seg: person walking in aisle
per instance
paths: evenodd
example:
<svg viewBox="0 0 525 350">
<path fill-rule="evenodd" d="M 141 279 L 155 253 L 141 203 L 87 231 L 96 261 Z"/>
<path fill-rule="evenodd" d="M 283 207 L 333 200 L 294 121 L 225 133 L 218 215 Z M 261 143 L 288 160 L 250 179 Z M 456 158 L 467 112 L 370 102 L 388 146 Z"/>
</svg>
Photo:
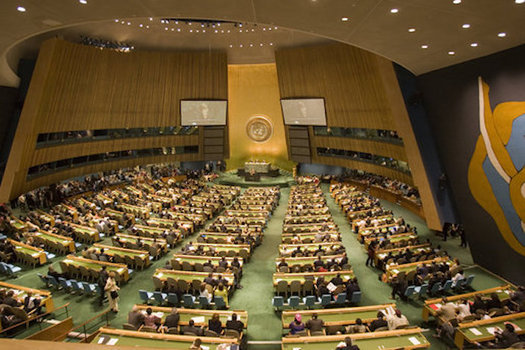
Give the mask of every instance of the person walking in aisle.
<svg viewBox="0 0 525 350">
<path fill-rule="evenodd" d="M 116 313 L 118 312 L 118 304 L 119 296 L 118 292 L 120 289 L 117 284 L 115 278 L 115 274 L 112 270 L 112 272 L 110 272 L 104 289 L 106 291 L 109 302 L 109 306 L 112 311 Z"/>
</svg>

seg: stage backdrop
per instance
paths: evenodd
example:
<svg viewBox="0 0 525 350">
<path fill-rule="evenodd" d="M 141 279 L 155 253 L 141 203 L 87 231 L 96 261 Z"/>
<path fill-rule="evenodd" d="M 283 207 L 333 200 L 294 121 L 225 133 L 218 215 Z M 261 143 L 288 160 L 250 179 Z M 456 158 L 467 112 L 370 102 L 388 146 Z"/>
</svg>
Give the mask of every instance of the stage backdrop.
<svg viewBox="0 0 525 350">
<path fill-rule="evenodd" d="M 525 283 L 525 274 L 523 270 L 525 263 L 525 187 L 524 183 L 525 169 L 525 67 L 525 46 L 513 49 L 423 75 L 418 77 L 424 101 L 437 143 L 441 158 L 445 166 L 459 214 L 465 227 L 475 262 L 515 282 Z"/>
<path fill-rule="evenodd" d="M 243 167 L 246 161 L 256 159 L 269 161 L 274 165 L 286 170 L 291 170 L 295 164 L 288 160 L 285 132 L 280 104 L 280 98 L 276 68 L 275 64 L 259 64 L 255 65 L 228 65 L 228 92 L 229 96 L 228 119 L 228 125 L 230 156 L 226 163 L 228 170 Z"/>
</svg>

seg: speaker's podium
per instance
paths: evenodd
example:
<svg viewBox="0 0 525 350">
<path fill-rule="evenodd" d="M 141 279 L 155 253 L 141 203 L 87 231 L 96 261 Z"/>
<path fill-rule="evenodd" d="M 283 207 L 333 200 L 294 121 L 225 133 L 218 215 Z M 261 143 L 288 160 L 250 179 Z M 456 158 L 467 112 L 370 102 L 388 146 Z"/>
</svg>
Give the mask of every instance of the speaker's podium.
<svg viewBox="0 0 525 350">
<path fill-rule="evenodd" d="M 244 177 L 245 181 L 261 182 L 261 176 L 278 177 L 279 175 L 279 169 L 272 169 L 271 163 L 264 161 L 250 161 L 245 163 L 244 168 L 239 168 L 237 173 L 239 177 Z"/>
</svg>

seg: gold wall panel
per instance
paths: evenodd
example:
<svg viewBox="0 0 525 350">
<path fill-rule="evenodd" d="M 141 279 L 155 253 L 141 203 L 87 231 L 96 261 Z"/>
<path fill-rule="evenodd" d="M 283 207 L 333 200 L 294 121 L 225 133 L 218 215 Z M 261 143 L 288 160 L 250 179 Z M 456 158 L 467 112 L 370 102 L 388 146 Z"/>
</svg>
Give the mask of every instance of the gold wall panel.
<svg viewBox="0 0 525 350">
<path fill-rule="evenodd" d="M 230 156 L 227 160 L 227 166 L 228 170 L 244 167 L 244 163 L 249 160 L 265 160 L 285 170 L 291 170 L 295 164 L 288 160 L 288 154 L 284 126 L 280 104 L 280 99 L 277 73 L 275 64 L 259 64 L 255 65 L 228 65 L 228 91 L 229 95 L 228 118 L 228 129 Z M 262 116 L 271 122 L 273 129 L 273 135 L 265 142 L 256 142 L 249 137 L 246 129 L 248 121 L 255 116 Z"/>
<path fill-rule="evenodd" d="M 36 186 L 51 184 L 55 178 L 65 179 L 64 174 L 82 175 L 80 167 L 71 172 L 60 172 L 56 177 L 45 176 L 26 185 L 25 181 L 28 168 L 33 165 L 71 157 L 129 149 L 142 149 L 160 146 L 199 145 L 199 153 L 191 156 L 191 160 L 202 160 L 202 128 L 198 136 L 164 136 L 156 138 L 147 137 L 101 141 L 44 148 L 35 150 L 38 133 L 98 129 L 180 126 L 180 99 L 228 99 L 228 77 L 226 53 L 217 51 L 179 52 L 157 52 L 141 51 L 123 53 L 76 44 L 57 39 L 50 39 L 42 44 L 15 136 L 0 190 L 0 201 L 6 201 Z M 105 167 L 98 165 L 85 167 L 85 171 L 94 172 Z M 133 162 L 139 164 L 151 161 L 139 158 Z"/>
</svg>

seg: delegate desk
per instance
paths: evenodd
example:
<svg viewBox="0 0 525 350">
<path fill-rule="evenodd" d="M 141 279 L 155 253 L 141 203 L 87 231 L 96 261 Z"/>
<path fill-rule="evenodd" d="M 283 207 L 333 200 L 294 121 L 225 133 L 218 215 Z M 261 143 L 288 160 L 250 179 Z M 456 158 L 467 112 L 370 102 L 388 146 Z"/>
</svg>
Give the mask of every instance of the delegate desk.
<svg viewBox="0 0 525 350">
<path fill-rule="evenodd" d="M 449 302 L 456 302 L 465 299 L 472 301 L 475 295 L 479 295 L 483 297 L 490 297 L 490 293 L 496 293 L 502 302 L 510 298 L 510 294 L 514 289 L 509 285 L 504 286 L 496 287 L 479 291 L 456 295 L 446 297 Z M 437 317 L 437 311 L 441 306 L 441 298 L 432 299 L 426 300 L 424 306 L 422 310 L 422 316 L 423 320 L 427 321 L 430 316 Z"/>
<path fill-rule="evenodd" d="M 324 251 L 337 250 L 344 249 L 344 246 L 339 242 L 329 242 L 325 243 L 317 243 L 295 244 L 279 244 L 279 252 L 281 256 L 288 254 L 290 254 L 298 248 L 301 248 L 302 252 L 308 251 L 309 252 L 315 252 L 320 246 Z"/>
<path fill-rule="evenodd" d="M 202 265 L 210 260 L 214 268 L 218 267 L 219 263 L 222 259 L 222 257 L 199 256 L 193 255 L 174 254 L 174 258 L 171 260 L 171 264 L 174 269 L 178 271 L 177 264 L 173 261 L 177 261 L 182 270 L 182 264 L 185 262 L 191 265 L 195 270 L 195 265 L 198 264 Z M 228 263 L 229 267 L 231 264 L 234 259 L 233 257 L 225 257 L 225 259 Z M 243 258 L 239 257 L 238 256 L 238 261 L 242 269 L 243 263 Z"/>
<path fill-rule="evenodd" d="M 168 281 L 168 278 L 171 278 L 175 280 L 183 280 L 190 284 L 195 280 L 203 281 L 210 274 L 207 272 L 187 271 L 179 270 L 157 269 L 156 270 L 153 276 L 163 281 Z M 229 282 L 226 287 L 229 289 L 233 286 L 235 278 L 233 273 L 214 273 L 215 278 L 220 275 Z"/>
<path fill-rule="evenodd" d="M 315 282 L 318 278 L 322 277 L 328 282 L 338 274 L 340 275 L 344 282 L 347 282 L 355 277 L 352 270 L 343 270 L 339 271 L 317 272 L 286 273 L 281 273 L 277 272 L 273 274 L 273 284 L 275 288 L 280 281 L 285 281 L 289 284 L 293 281 L 300 281 L 302 285 L 307 279 L 311 278 Z"/>
<path fill-rule="evenodd" d="M 47 312 L 52 312 L 54 309 L 54 303 L 52 299 L 52 292 L 35 289 L 13 284 L 8 283 L 4 282 L 0 282 L 0 289 L 14 290 L 14 297 L 19 303 L 23 305 L 24 299 L 29 291 L 32 293 L 32 297 L 40 297 L 41 301 L 41 304 L 45 306 Z"/>
<path fill-rule="evenodd" d="M 426 243 L 420 245 L 408 246 L 399 248 L 385 249 L 375 251 L 374 256 L 374 260 L 375 266 L 378 266 L 379 261 L 385 259 L 389 254 L 391 252 L 394 258 L 399 255 L 406 252 L 408 250 L 415 254 L 426 253 L 432 253 L 431 243 Z"/>
<path fill-rule="evenodd" d="M 200 338 L 203 346 L 207 347 L 211 350 L 216 350 L 218 345 L 223 344 L 237 344 L 239 339 L 233 338 L 204 337 L 155 333 L 116 329 L 101 327 L 98 334 L 91 343 L 94 344 L 107 344 L 121 346 L 142 347 L 150 349 L 167 348 L 177 350 L 188 350 L 195 339 Z"/>
<path fill-rule="evenodd" d="M 19 219 L 13 216 L 12 216 L 9 221 L 10 226 L 16 231 L 19 232 L 25 231 L 25 230 L 27 227 L 27 225 Z"/>
<path fill-rule="evenodd" d="M 222 324 L 225 328 L 227 320 L 231 320 L 231 315 L 235 312 L 239 321 L 243 322 L 245 328 L 247 328 L 248 322 L 248 313 L 244 310 L 213 310 L 178 308 L 177 310 L 180 317 L 179 325 L 188 325 L 190 320 L 194 321 L 195 325 L 201 327 L 208 327 L 208 322 L 214 314 L 218 314 Z M 166 316 L 171 313 L 172 307 L 165 307 L 145 305 L 141 305 L 137 304 L 136 306 L 140 311 L 145 312 L 147 308 L 151 308 L 154 313 L 164 321 L 165 317 Z"/>
<path fill-rule="evenodd" d="M 85 258 L 69 255 L 65 259 L 59 262 L 62 269 L 64 273 L 68 273 L 79 274 L 71 268 L 75 269 L 79 268 L 82 272 L 83 267 L 90 271 L 95 271 L 93 272 L 89 272 L 91 277 L 97 275 L 97 279 L 100 271 L 103 266 L 106 266 L 108 272 L 113 271 L 117 276 L 117 281 L 121 281 L 125 282 L 129 280 L 129 273 L 127 265 L 123 264 L 119 264 L 89 259 Z M 86 275 L 81 272 L 82 277 L 89 279 Z"/>
<path fill-rule="evenodd" d="M 358 235 L 358 241 L 363 242 L 366 237 L 383 234 L 390 233 L 395 234 L 397 231 L 399 227 L 400 226 L 394 223 L 383 225 L 380 226 L 361 229 L 359 230 Z"/>
<path fill-rule="evenodd" d="M 165 239 L 156 238 L 158 239 L 153 238 L 138 236 L 122 234 L 118 234 L 115 236 L 128 246 L 133 247 L 130 249 L 141 249 L 136 245 L 139 239 L 143 244 L 145 246 L 149 248 L 155 241 L 160 246 L 162 253 L 167 253 L 168 249 L 167 242 Z M 112 237 L 112 241 L 114 245 L 116 241 Z"/>
<path fill-rule="evenodd" d="M 247 259 L 251 253 L 251 249 L 250 245 L 246 244 L 216 244 L 202 243 L 198 242 L 193 244 L 196 248 L 202 247 L 203 251 L 207 253 L 208 252 L 217 252 L 219 255 L 227 253 L 231 251 L 235 252 L 236 256 L 240 256 Z M 245 251 L 245 254 L 240 252 Z"/>
<path fill-rule="evenodd" d="M 173 220 L 169 219 L 157 218 L 151 218 L 146 221 L 148 225 L 156 227 L 169 228 L 173 228 L 180 227 L 192 233 L 194 232 L 194 225 L 193 221 Z"/>
<path fill-rule="evenodd" d="M 264 162 L 253 161 L 249 162 L 246 162 L 244 167 L 244 171 L 247 173 L 253 172 L 258 173 L 269 173 L 271 169 L 271 163 L 267 162 Z"/>
<path fill-rule="evenodd" d="M 87 242 L 91 242 L 91 243 L 100 241 L 101 240 L 99 232 L 94 228 L 87 226 L 80 225 L 72 223 L 68 224 L 73 228 L 73 231 L 76 237 L 79 241 Z"/>
<path fill-rule="evenodd" d="M 351 337 L 353 345 L 357 345 L 360 350 L 375 350 L 404 349 L 406 350 L 420 348 L 429 348 L 430 344 L 427 339 L 423 336 L 421 328 L 415 328 L 411 329 L 395 330 L 390 331 L 366 333 L 325 336 L 291 337 L 282 337 L 282 350 L 320 350 L 335 349 L 347 337 Z"/>
<path fill-rule="evenodd" d="M 44 265 L 47 261 L 47 257 L 44 250 L 21 242 L 10 239 L 7 241 L 12 244 L 14 247 L 15 254 L 18 260 L 22 262 L 26 262 L 32 265 Z"/>
<path fill-rule="evenodd" d="M 321 215 L 312 215 L 290 216 L 285 216 L 284 220 L 284 224 L 286 225 L 293 224 L 318 224 L 333 223 L 333 219 L 331 215 L 332 214 L 323 214 Z"/>
<path fill-rule="evenodd" d="M 445 263 L 452 267 L 456 265 L 456 263 L 448 257 L 439 257 L 434 259 L 398 265 L 388 265 L 385 272 L 386 280 L 389 281 L 395 276 L 402 272 L 408 274 L 409 272 L 417 270 L 417 268 L 423 265 L 423 264 L 430 265 L 435 262 L 436 264 Z"/>
<path fill-rule="evenodd" d="M 71 253 L 75 253 L 76 249 L 75 248 L 75 243 L 72 238 L 52 233 L 45 231 L 37 231 L 32 234 L 35 238 L 36 241 L 40 240 L 47 248 L 55 249 L 55 245 L 63 247 L 59 250 Z"/>
<path fill-rule="evenodd" d="M 238 234 L 236 233 L 231 233 L 209 232 L 203 232 L 197 237 L 197 242 L 216 243 L 222 244 L 234 242 L 235 238 L 240 235 L 245 238 L 250 235 L 255 239 L 259 238 L 263 236 L 263 232 L 251 232 Z"/>
<path fill-rule="evenodd" d="M 134 215 L 143 219 L 148 219 L 150 216 L 150 212 L 149 208 L 147 208 L 140 206 L 132 205 L 124 203 L 120 203 L 122 204 L 119 204 L 120 209 L 125 212 L 134 214 Z"/>
<path fill-rule="evenodd" d="M 339 254 L 335 255 L 325 255 L 318 257 L 317 256 L 313 257 L 296 257 L 276 258 L 275 261 L 276 268 L 278 271 L 278 266 L 280 262 L 281 262 L 283 258 L 292 270 L 295 266 L 301 267 L 309 265 L 313 266 L 314 262 L 321 258 L 322 262 L 334 261 L 340 263 L 345 254 Z"/>
<path fill-rule="evenodd" d="M 282 322 L 283 328 L 288 328 L 289 324 L 294 320 L 296 314 L 301 314 L 302 318 L 305 323 L 311 318 L 313 314 L 318 314 L 319 319 L 323 320 L 325 326 L 343 326 L 355 324 L 357 318 L 360 318 L 364 323 L 368 323 L 376 319 L 378 311 L 382 311 L 385 315 L 388 307 L 396 308 L 396 304 L 391 303 L 389 304 L 375 305 L 358 307 L 329 309 L 311 310 L 291 310 L 282 312 Z"/>
<path fill-rule="evenodd" d="M 337 225 L 333 222 L 329 222 L 321 224 L 283 224 L 283 233 L 301 233 L 312 232 L 325 231 L 328 227 L 328 230 L 338 230 Z"/>
<path fill-rule="evenodd" d="M 266 218 L 270 216 L 270 212 L 265 210 L 234 210 L 230 209 L 225 211 L 223 215 L 237 217 L 251 217 L 262 218 Z"/>
<path fill-rule="evenodd" d="M 70 215 L 73 219 L 73 220 L 77 220 L 78 218 L 78 211 L 75 207 L 62 203 L 63 204 L 58 204 L 54 207 L 66 214 Z"/>
<path fill-rule="evenodd" d="M 94 244 L 91 249 L 95 248 L 97 254 L 100 253 L 100 249 L 104 249 L 104 253 L 114 258 L 116 257 L 120 257 L 125 260 L 127 265 L 134 266 L 137 259 L 141 261 L 144 266 L 150 266 L 150 256 L 148 251 L 123 248 L 110 246 L 99 244 Z"/>
<path fill-rule="evenodd" d="M 381 237 L 377 236 L 371 237 L 366 237 L 364 240 L 364 245 L 366 249 L 368 248 L 369 244 L 373 241 L 380 240 L 378 239 L 383 238 L 389 242 L 389 243 L 394 244 L 402 242 L 405 243 L 410 243 L 411 245 L 418 244 L 416 243 L 410 242 L 413 241 L 418 242 L 419 239 L 418 235 L 412 232 L 408 232 L 406 233 L 402 233 L 389 235 L 388 237 Z"/>
<path fill-rule="evenodd" d="M 310 243 L 315 242 L 315 239 L 318 234 L 322 235 L 323 239 L 328 235 L 330 241 L 341 241 L 341 234 L 337 231 L 328 231 L 326 232 L 322 232 L 310 233 L 312 232 L 304 233 L 298 233 L 294 234 L 284 233 L 282 235 L 282 243 L 287 244 L 291 244 L 295 237 L 301 243 Z"/>
<path fill-rule="evenodd" d="M 463 349 L 465 341 L 469 343 L 483 342 L 490 341 L 495 339 L 494 331 L 498 328 L 504 331 L 505 327 L 505 322 L 510 322 L 515 325 L 515 332 L 518 334 L 525 334 L 525 312 L 522 312 L 503 316 L 495 317 L 488 319 L 464 323 L 460 323 L 455 333 L 454 340 L 455 345 L 460 349 Z"/>
<path fill-rule="evenodd" d="M 113 219 L 118 221 L 121 225 L 125 223 L 125 217 L 127 216 L 129 220 L 130 219 L 132 224 L 135 223 L 135 215 L 131 213 L 127 213 L 120 211 L 115 210 L 108 208 L 105 209 L 105 214 L 109 217 Z"/>
</svg>

